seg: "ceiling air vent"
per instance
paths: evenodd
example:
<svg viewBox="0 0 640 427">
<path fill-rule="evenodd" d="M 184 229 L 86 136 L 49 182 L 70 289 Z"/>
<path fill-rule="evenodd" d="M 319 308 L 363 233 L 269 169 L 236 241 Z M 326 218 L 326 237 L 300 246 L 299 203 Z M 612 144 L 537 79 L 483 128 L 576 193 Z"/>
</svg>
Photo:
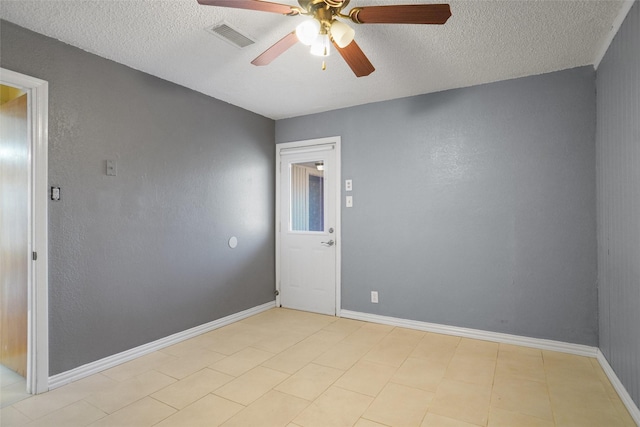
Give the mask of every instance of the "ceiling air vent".
<svg viewBox="0 0 640 427">
<path fill-rule="evenodd" d="M 228 24 L 223 22 L 223 23 L 214 25 L 214 26 L 206 30 L 225 41 L 239 48 L 243 48 L 250 45 L 256 42 L 246 35 L 242 33 Z"/>
</svg>

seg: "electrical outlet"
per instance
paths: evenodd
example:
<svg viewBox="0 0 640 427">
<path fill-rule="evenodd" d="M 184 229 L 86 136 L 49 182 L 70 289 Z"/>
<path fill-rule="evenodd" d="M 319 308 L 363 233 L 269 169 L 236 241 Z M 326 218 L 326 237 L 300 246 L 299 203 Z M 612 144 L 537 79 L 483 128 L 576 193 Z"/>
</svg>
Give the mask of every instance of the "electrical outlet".
<svg viewBox="0 0 640 427">
<path fill-rule="evenodd" d="M 371 291 L 371 302 L 374 303 L 378 303 L 378 292 L 376 291 Z"/>
</svg>

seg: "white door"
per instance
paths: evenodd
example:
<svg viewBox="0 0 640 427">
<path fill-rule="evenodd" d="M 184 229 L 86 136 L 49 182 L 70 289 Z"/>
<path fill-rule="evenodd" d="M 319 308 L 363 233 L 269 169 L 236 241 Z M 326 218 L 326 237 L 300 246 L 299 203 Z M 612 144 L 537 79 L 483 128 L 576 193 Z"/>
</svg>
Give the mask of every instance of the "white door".
<svg viewBox="0 0 640 427">
<path fill-rule="evenodd" d="M 330 143 L 326 140 L 315 140 L 326 143 L 309 145 L 309 141 L 297 144 L 281 144 L 278 148 L 279 197 L 278 240 L 279 253 L 277 271 L 279 286 L 278 304 L 283 307 L 333 315 L 337 314 L 338 300 L 338 275 L 337 262 L 339 250 L 339 222 L 337 197 L 339 177 L 339 164 L 336 153 L 339 148 L 339 139 L 332 138 Z"/>
</svg>

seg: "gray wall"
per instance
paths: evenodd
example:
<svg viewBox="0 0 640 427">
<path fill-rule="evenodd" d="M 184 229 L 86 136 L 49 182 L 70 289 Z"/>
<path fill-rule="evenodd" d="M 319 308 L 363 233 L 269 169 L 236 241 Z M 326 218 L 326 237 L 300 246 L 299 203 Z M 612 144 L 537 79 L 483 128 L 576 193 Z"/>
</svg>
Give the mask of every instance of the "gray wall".
<svg viewBox="0 0 640 427">
<path fill-rule="evenodd" d="M 600 337 L 600 348 L 636 403 L 640 406 L 640 164 L 640 4 L 636 1 L 597 70 L 597 189 L 598 241 Z"/>
<path fill-rule="evenodd" d="M 343 179 L 353 179 L 354 208 L 343 209 L 342 309 L 590 345 L 598 344 L 595 193 L 595 73 L 592 67 L 584 67 L 553 73 L 276 121 L 276 142 L 283 142 L 335 135 L 342 135 Z M 379 290 L 380 304 L 370 304 L 370 290 Z"/>
<path fill-rule="evenodd" d="M 2 67 L 49 81 L 49 184 L 62 187 L 62 201 L 49 203 L 50 279 L 50 374 L 55 374 L 219 318 L 273 300 L 274 280 L 273 187 L 274 121 L 91 54 L 3 21 L 1 27 Z M 117 160 L 117 177 L 105 176 L 105 160 Z M 231 251 L 226 242 L 234 234 L 240 239 L 238 248 Z"/>
</svg>

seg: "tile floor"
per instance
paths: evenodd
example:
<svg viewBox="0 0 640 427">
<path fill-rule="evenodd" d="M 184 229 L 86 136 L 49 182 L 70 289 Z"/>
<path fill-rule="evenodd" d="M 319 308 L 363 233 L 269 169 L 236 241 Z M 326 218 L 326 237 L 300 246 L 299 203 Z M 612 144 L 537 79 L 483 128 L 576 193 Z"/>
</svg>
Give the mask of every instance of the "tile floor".
<svg viewBox="0 0 640 427">
<path fill-rule="evenodd" d="M 26 393 L 26 382 L 25 378 L 2 365 L 0 365 L 0 409 L 11 405 L 30 396 L 30 395 Z"/>
<path fill-rule="evenodd" d="M 273 309 L 123 364 L 44 394 L 28 398 L 0 410 L 0 423 L 3 427 L 18 426 L 241 426 L 327 427 L 332 426 L 376 427 L 385 426 L 417 427 L 478 426 L 636 426 L 595 359 L 490 342 L 467 339 L 283 309 Z"/>
</svg>

